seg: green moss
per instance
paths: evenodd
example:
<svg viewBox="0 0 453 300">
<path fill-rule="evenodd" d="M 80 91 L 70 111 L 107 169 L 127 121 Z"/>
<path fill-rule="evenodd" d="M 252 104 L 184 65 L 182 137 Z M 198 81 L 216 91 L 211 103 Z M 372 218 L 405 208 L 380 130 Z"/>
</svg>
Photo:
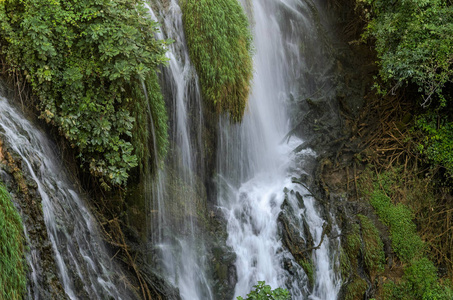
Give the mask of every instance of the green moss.
<svg viewBox="0 0 453 300">
<path fill-rule="evenodd" d="M 357 224 L 352 224 L 351 229 L 351 231 L 347 234 L 346 239 L 346 241 L 345 250 L 347 254 L 352 265 L 353 269 L 357 268 L 357 258 L 359 255 L 361 247 L 360 228 L 361 227 Z"/>
<path fill-rule="evenodd" d="M 300 266 L 304 269 L 305 273 L 307 276 L 309 281 L 309 285 L 313 287 L 314 285 L 314 275 L 313 264 L 310 260 L 306 259 L 299 261 Z"/>
<path fill-rule="evenodd" d="M 340 267 L 341 277 L 345 280 L 350 277 L 352 270 L 351 264 L 347 253 L 345 251 L 343 247 L 341 247 L 340 250 Z"/>
<path fill-rule="evenodd" d="M 411 261 L 413 258 L 421 255 L 424 247 L 423 242 L 417 234 L 415 225 L 412 220 L 413 218 L 413 214 L 407 206 L 400 204 L 395 205 L 391 203 L 390 198 L 381 191 L 373 191 L 370 196 L 370 204 L 375 208 L 376 212 L 380 218 L 390 229 L 390 234 L 392 241 L 392 246 L 398 256 L 402 261 L 407 262 Z"/>
<path fill-rule="evenodd" d="M 252 46 L 248 20 L 242 8 L 237 0 L 184 0 L 180 3 L 183 14 L 184 29 L 191 59 L 198 73 L 203 94 L 206 100 L 213 104 L 218 112 L 227 111 L 233 120 L 240 121 L 244 112 L 249 92 L 253 66 L 251 51 Z"/>
<path fill-rule="evenodd" d="M 410 208 L 401 203 L 393 204 L 391 198 L 396 192 L 403 189 L 398 177 L 399 169 L 392 170 L 381 174 L 374 175 L 370 172 L 363 173 L 362 182 L 371 182 L 366 187 L 362 184 L 362 189 L 382 222 L 389 227 L 392 246 L 399 258 L 404 262 L 410 262 L 413 258 L 421 256 L 424 249 L 424 245 L 416 230 L 416 226 L 413 221 L 414 216 Z"/>
<path fill-rule="evenodd" d="M 385 299 L 452 299 L 452 290 L 448 287 L 441 284 L 437 275 L 437 269 L 432 261 L 428 259 L 424 252 L 425 246 L 423 242 L 417 233 L 415 224 L 413 222 L 414 215 L 409 208 L 401 203 L 393 204 L 391 199 L 396 198 L 396 193 L 404 190 L 404 184 L 398 175 L 398 169 L 394 169 L 386 172 L 380 175 L 374 175 L 369 173 L 361 179 L 365 181 L 370 181 L 373 183 L 367 187 L 370 189 L 365 193 L 368 197 L 371 205 L 375 208 L 377 214 L 383 223 L 389 227 L 390 235 L 392 242 L 392 247 L 399 259 L 405 263 L 404 268 L 404 274 L 399 282 L 386 282 L 382 287 L 380 293 L 380 298 Z M 359 216 L 362 224 L 362 233 L 366 245 L 365 228 L 369 226 L 363 216 Z M 417 194 L 413 190 L 407 194 Z M 367 265 L 367 258 L 365 253 L 365 262 Z"/>
<path fill-rule="evenodd" d="M 359 300 L 364 299 L 364 295 L 368 287 L 368 286 L 367 282 L 363 279 L 359 277 L 357 277 L 350 283 L 349 283 L 346 289 L 346 294 L 344 299 L 347 300 Z"/>
<path fill-rule="evenodd" d="M 26 277 L 24 261 L 24 252 L 22 226 L 21 220 L 10 199 L 10 197 L 4 186 L 0 184 L 0 250 L 0 299 L 22 299 L 26 291 Z"/>
<path fill-rule="evenodd" d="M 385 256 L 383 249 L 384 246 L 382 241 L 379 236 L 379 233 L 377 229 L 369 218 L 363 215 L 358 215 L 361 225 L 362 233 L 362 237 L 364 244 L 364 250 L 363 252 L 364 256 L 365 264 L 368 269 L 370 273 L 375 273 L 384 270 Z"/>
<path fill-rule="evenodd" d="M 422 259 L 415 260 L 405 269 L 403 279 L 401 282 L 397 283 L 390 281 L 383 284 L 380 296 L 380 299 L 413 300 L 411 299 L 436 300 L 448 300 L 453 299 L 453 292 L 450 287 L 441 285 L 438 280 L 437 274 L 437 270 L 433 263 L 428 258 L 420 258 Z"/>
</svg>

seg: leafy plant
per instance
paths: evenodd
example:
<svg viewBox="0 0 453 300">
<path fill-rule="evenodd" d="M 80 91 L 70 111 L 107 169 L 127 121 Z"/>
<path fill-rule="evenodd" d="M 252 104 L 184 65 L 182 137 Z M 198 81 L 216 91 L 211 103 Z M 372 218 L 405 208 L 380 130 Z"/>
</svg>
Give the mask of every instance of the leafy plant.
<svg viewBox="0 0 453 300">
<path fill-rule="evenodd" d="M 0 299 L 7 299 L 18 300 L 24 298 L 26 291 L 26 276 L 24 260 L 24 243 L 22 223 L 20 217 L 12 203 L 9 194 L 0 182 L 0 255 Z"/>
<path fill-rule="evenodd" d="M 363 38 L 374 37 L 379 60 L 381 78 L 388 82 L 394 82 L 396 87 L 410 82 L 416 84 L 424 95 L 423 106 L 429 105 L 436 96 L 440 100 L 439 104 L 442 108 L 447 104 L 443 92 L 445 84 L 452 81 L 453 75 L 453 54 L 451 50 L 453 46 L 453 9 L 451 2 L 443 0 L 424 0 L 402 1 L 376 0 L 364 0 L 370 7 L 369 21 Z"/>
<path fill-rule="evenodd" d="M 257 285 L 254 286 L 254 290 L 253 290 L 249 293 L 245 299 L 245 300 L 266 300 L 266 299 L 273 300 L 289 300 L 290 298 L 289 292 L 285 289 L 281 288 L 279 288 L 272 290 L 270 286 L 266 285 L 264 281 L 259 281 Z M 244 300 L 240 295 L 237 299 L 238 300 Z"/>
<path fill-rule="evenodd" d="M 233 120 L 240 121 L 244 112 L 248 98 L 253 67 L 252 58 L 252 39 L 247 18 L 242 8 L 237 0 L 225 0 L 221 1 L 211 0 L 184 0 L 180 2 L 183 13 L 184 29 L 190 56 L 200 78 L 200 83 L 204 97 L 210 103 L 215 106 L 218 112 L 227 111 Z"/>
<path fill-rule="evenodd" d="M 418 146 L 418 150 L 423 154 L 435 165 L 443 166 L 448 172 L 449 176 L 453 176 L 453 123 L 448 121 L 447 118 L 439 118 L 433 114 L 425 114 L 417 119 L 416 124 L 417 128 L 422 131 L 424 138 L 422 142 Z"/>
<path fill-rule="evenodd" d="M 148 121 L 148 108 L 152 108 L 157 154 L 161 157 L 165 155 L 166 149 L 167 128 L 165 107 L 154 77 L 157 67 L 165 63 L 165 42 L 155 40 L 154 33 L 157 29 L 156 24 L 151 20 L 142 0 L 97 0 L 93 1 L 27 0 L 6 0 L 0 2 L 0 21 L 1 51 L 14 72 L 24 74 L 38 99 L 37 105 L 40 110 L 40 117 L 57 127 L 70 143 L 79 150 L 82 163 L 96 176 L 100 177 L 105 186 L 109 184 L 119 185 L 125 183 L 128 177 L 128 171 L 138 165 L 137 152 L 131 140 L 138 119 Z"/>
</svg>

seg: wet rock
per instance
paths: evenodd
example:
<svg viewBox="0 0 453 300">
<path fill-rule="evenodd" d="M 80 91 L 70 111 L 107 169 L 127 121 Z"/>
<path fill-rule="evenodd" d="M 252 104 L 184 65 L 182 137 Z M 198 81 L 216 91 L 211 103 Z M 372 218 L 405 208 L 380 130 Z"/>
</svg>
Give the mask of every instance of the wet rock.
<svg viewBox="0 0 453 300">
<path fill-rule="evenodd" d="M 7 158 L 0 163 L 0 169 L 1 179 L 10 193 L 13 202 L 18 209 L 27 232 L 26 245 L 27 250 L 26 255 L 28 259 L 34 262 L 35 270 L 28 269 L 27 278 L 27 287 L 28 293 L 33 298 L 37 297 L 41 299 L 65 299 L 67 298 L 58 277 L 57 266 L 54 259 L 54 255 L 44 222 L 44 218 L 39 194 L 36 190 L 37 186 L 32 180 L 27 168 L 22 166 L 19 156 L 12 154 L 11 149 L 4 143 L 1 149 L 2 157 Z"/>
</svg>

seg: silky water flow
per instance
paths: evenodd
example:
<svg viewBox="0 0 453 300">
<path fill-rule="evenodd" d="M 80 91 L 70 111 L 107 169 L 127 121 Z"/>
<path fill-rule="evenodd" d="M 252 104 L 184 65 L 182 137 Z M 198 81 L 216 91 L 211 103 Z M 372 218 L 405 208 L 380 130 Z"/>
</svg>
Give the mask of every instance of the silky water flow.
<svg viewBox="0 0 453 300">
<path fill-rule="evenodd" d="M 296 154 L 293 150 L 304 141 L 294 136 L 284 139 L 290 128 L 287 104 L 290 98 L 306 97 L 310 90 L 316 89 L 306 69 L 310 65 L 312 74 L 316 73 L 315 67 L 309 63 L 310 53 L 316 52 L 318 47 L 323 47 L 318 34 L 320 25 L 315 3 L 308 1 L 282 0 L 254 0 L 252 4 L 252 13 L 255 51 L 254 60 L 255 71 L 249 103 L 242 124 L 231 125 L 226 117 L 220 121 L 218 129 L 220 133 L 218 159 L 219 183 L 219 204 L 223 209 L 228 225 L 228 244 L 236 254 L 237 283 L 234 296 L 245 296 L 258 281 L 264 281 L 273 288 L 282 287 L 289 289 L 292 299 L 336 299 L 340 288 L 340 277 L 335 271 L 338 261 L 335 249 L 340 240 L 325 238 L 318 249 L 309 251 L 313 264 L 313 283 L 282 244 L 278 218 L 282 210 L 282 204 L 290 207 L 292 225 L 299 229 L 301 239 L 308 239 L 303 232 L 304 221 L 308 226 L 315 245 L 321 243 L 323 227 L 328 223 L 323 218 L 323 209 L 303 186 L 293 182 L 292 177 L 298 177 L 302 174 L 309 175 L 308 165 L 317 155 L 310 148 Z M 297 193 L 304 196 L 302 202 L 296 197 Z M 244 1 L 243 6 L 247 7 L 248 2 Z M 321 62 L 317 67 L 323 67 Z"/>
<path fill-rule="evenodd" d="M 6 98 L 0 96 L 0 135 L 2 139 L 21 159 L 31 177 L 36 184 L 38 192 L 42 200 L 42 208 L 44 216 L 44 221 L 51 244 L 58 270 L 58 275 L 66 296 L 70 299 L 105 299 L 111 297 L 115 299 L 129 299 L 130 297 L 120 280 L 122 276 L 119 272 L 120 268 L 113 263 L 105 247 L 95 219 L 89 210 L 83 198 L 76 190 L 67 176 L 63 163 L 55 153 L 53 144 L 39 129 L 26 119 L 24 115 L 11 105 Z M 39 291 L 47 289 L 41 279 L 41 253 L 29 243 L 29 249 L 26 253 L 26 258 L 29 268 L 28 299 L 46 299 Z M 26 227 L 23 232 L 28 236 Z"/>
<path fill-rule="evenodd" d="M 157 245 L 158 254 L 160 258 L 160 266 L 165 277 L 178 289 L 183 300 L 213 299 L 211 288 L 206 273 L 207 265 L 204 254 L 206 252 L 202 229 L 197 225 L 196 218 L 200 195 L 199 183 L 201 179 L 203 160 L 203 147 L 201 130 L 203 122 L 201 100 L 196 72 L 191 64 L 185 42 L 181 11 L 178 1 L 172 0 L 167 2 L 155 1 L 153 5 L 148 7 L 151 18 L 161 24 L 161 29 L 155 38 L 162 39 L 171 39 L 175 41 L 169 45 L 166 55 L 168 59 L 168 66 L 162 69 L 161 81 L 165 91 L 164 95 L 170 107 L 170 154 L 165 166 L 149 179 L 152 183 L 153 197 L 149 201 L 153 203 L 152 210 L 157 212 L 157 222 L 152 222 L 150 238 L 153 245 Z M 180 188 L 180 193 L 173 191 Z"/>
</svg>

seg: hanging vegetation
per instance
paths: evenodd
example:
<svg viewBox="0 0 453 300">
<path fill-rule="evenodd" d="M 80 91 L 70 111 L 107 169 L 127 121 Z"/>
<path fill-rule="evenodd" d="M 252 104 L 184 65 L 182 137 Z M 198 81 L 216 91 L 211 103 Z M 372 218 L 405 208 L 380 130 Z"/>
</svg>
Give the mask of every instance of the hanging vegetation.
<svg viewBox="0 0 453 300">
<path fill-rule="evenodd" d="M 124 184 L 128 177 L 128 171 L 139 164 L 132 138 L 139 126 L 134 125 L 137 119 L 146 120 L 148 116 L 148 103 L 142 99 L 153 101 L 149 106 L 153 111 L 158 153 L 153 153 L 161 157 L 166 153 L 167 125 L 166 113 L 159 86 L 154 82 L 157 67 L 165 63 L 165 42 L 155 40 L 156 23 L 151 20 L 142 0 L 84 0 L 80 1 L 40 0 L 6 0 L 0 2 L 0 30 L 1 54 L 5 57 L 13 72 L 25 75 L 38 99 L 37 107 L 40 111 L 40 117 L 57 127 L 70 143 L 79 150 L 81 162 L 94 175 L 99 177 L 104 187 Z M 145 81 L 152 80 L 152 84 Z"/>
<path fill-rule="evenodd" d="M 241 6 L 237 0 L 182 0 L 181 5 L 185 33 L 190 56 L 199 76 L 202 90 L 205 99 L 214 105 L 218 112 L 227 111 L 233 121 L 240 121 L 244 113 L 249 93 L 253 69 L 252 54 L 252 39 L 247 18 Z"/>
<path fill-rule="evenodd" d="M 20 217 L 17 212 L 12 203 L 9 195 L 4 186 L 0 182 L 0 243 L 1 247 L 0 254 L 0 299 L 12 299 L 14 300 L 23 299 L 26 292 L 26 278 L 24 260 L 24 250 L 23 241 L 24 243 L 22 224 Z"/>
</svg>

